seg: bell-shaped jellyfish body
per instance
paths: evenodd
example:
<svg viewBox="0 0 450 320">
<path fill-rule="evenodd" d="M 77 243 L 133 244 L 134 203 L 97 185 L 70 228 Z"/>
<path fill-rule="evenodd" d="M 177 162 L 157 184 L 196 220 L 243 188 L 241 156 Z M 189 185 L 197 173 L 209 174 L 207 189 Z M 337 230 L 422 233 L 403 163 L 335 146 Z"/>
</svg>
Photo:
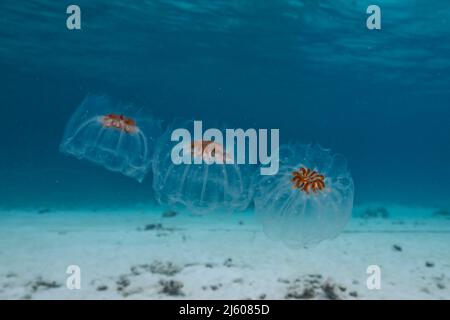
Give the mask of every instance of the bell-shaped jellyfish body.
<svg viewBox="0 0 450 320">
<path fill-rule="evenodd" d="M 223 140 L 218 139 L 208 136 L 209 129 L 203 134 L 194 134 L 194 121 L 175 121 L 158 141 L 153 162 L 153 187 L 155 196 L 159 203 L 194 214 L 206 214 L 214 211 L 219 212 L 229 212 L 243 210 L 247 207 L 250 201 L 249 188 L 250 176 L 242 172 L 240 164 L 230 164 L 230 156 L 227 152 Z M 219 135 L 219 130 L 213 129 Z"/>
<path fill-rule="evenodd" d="M 72 116 L 67 125 L 64 136 L 60 145 L 60 151 L 80 159 L 85 159 L 102 166 L 109 170 L 122 173 L 141 182 L 150 168 L 155 143 L 157 138 L 162 132 L 160 122 L 150 117 L 145 118 L 135 107 L 128 105 L 115 104 L 107 96 L 88 95 Z"/>
<path fill-rule="evenodd" d="M 306 145 L 295 144 L 280 147 L 280 168 L 278 174 L 271 176 L 262 176 L 257 179 L 254 200 L 256 214 L 261 218 L 265 233 L 271 238 L 282 241 L 291 247 L 308 247 L 326 239 L 330 239 L 339 235 L 344 228 L 351 215 L 353 204 L 354 186 L 352 178 L 347 168 L 346 160 L 343 156 L 333 154 L 317 145 Z"/>
</svg>

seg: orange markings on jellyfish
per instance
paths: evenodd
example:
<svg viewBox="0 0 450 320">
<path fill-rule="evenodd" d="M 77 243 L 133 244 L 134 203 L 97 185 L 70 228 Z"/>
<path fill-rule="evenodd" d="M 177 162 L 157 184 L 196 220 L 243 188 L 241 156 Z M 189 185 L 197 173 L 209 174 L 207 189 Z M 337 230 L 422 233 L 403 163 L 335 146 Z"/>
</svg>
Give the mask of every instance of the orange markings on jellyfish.
<svg viewBox="0 0 450 320">
<path fill-rule="evenodd" d="M 292 176 L 291 182 L 293 182 L 293 189 L 298 189 L 308 194 L 311 189 L 314 193 L 324 190 L 325 186 L 325 177 L 317 172 L 313 170 L 307 168 L 301 167 L 299 170 L 292 172 Z"/>
<path fill-rule="evenodd" d="M 137 129 L 135 120 L 131 119 L 132 118 L 127 118 L 122 115 L 110 114 L 109 114 L 102 117 L 101 121 L 104 127 L 109 128 L 114 128 L 123 131 L 127 133 L 132 133 L 136 132 Z"/>
<path fill-rule="evenodd" d="M 223 163 L 228 162 L 232 158 L 225 152 L 223 147 L 221 144 L 214 142 L 210 140 L 197 140 L 192 142 L 190 147 L 191 153 L 193 157 L 203 157 L 204 160 L 209 162 L 215 159 L 221 159 Z"/>
</svg>

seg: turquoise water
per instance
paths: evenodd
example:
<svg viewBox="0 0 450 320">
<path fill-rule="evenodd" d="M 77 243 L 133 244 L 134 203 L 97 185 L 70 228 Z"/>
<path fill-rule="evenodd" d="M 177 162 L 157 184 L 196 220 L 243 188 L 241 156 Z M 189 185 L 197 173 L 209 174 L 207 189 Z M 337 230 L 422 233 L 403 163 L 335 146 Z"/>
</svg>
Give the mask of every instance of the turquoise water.
<svg viewBox="0 0 450 320">
<path fill-rule="evenodd" d="M 139 105 L 164 121 L 179 117 L 223 124 L 231 128 L 280 128 L 280 142 L 318 143 L 346 156 L 355 184 L 355 203 L 406 204 L 416 206 L 444 207 L 449 205 L 450 182 L 450 2 L 442 0 L 393 0 L 377 1 L 382 10 L 382 30 L 369 31 L 366 27 L 366 8 L 372 1 L 317 1 L 301 0 L 279 1 L 141 1 L 132 4 L 115 1 L 76 1 L 82 12 L 82 30 L 69 31 L 66 27 L 66 7 L 73 2 L 3 0 L 0 4 L 0 109 L 2 114 L 0 164 L 0 208 L 23 208 L 126 207 L 154 202 L 151 173 L 141 184 L 127 177 L 61 154 L 58 149 L 67 121 L 88 93 L 107 94 L 115 100 Z"/>
</svg>

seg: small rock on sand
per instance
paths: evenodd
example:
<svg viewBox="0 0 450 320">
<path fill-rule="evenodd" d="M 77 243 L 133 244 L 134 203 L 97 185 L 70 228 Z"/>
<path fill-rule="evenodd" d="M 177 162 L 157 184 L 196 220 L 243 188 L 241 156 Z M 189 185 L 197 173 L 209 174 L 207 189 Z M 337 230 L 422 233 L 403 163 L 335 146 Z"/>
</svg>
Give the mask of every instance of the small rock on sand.
<svg viewBox="0 0 450 320">
<path fill-rule="evenodd" d="M 327 298 L 331 300 L 336 300 L 340 299 L 339 295 L 336 292 L 336 285 L 330 280 L 328 280 L 324 282 L 321 287 Z"/>
<path fill-rule="evenodd" d="M 302 290 L 298 291 L 298 287 L 297 289 L 295 286 L 291 286 L 293 287 L 288 288 L 288 292 L 285 296 L 285 299 L 311 299 L 315 297 L 315 291 L 313 288 L 309 287 L 307 287 Z"/>
<path fill-rule="evenodd" d="M 118 291 L 122 291 L 129 286 L 131 282 L 130 281 L 126 276 L 123 275 L 119 277 L 119 278 L 116 282 Z"/>
<path fill-rule="evenodd" d="M 51 212 L 52 211 L 48 208 L 44 208 L 39 210 L 38 209 L 38 214 L 46 214 Z"/>
<path fill-rule="evenodd" d="M 163 218 L 171 218 L 177 216 L 177 212 L 170 210 L 163 212 L 162 215 Z"/>
<path fill-rule="evenodd" d="M 61 287 L 62 285 L 54 281 L 52 281 L 44 280 L 43 278 L 39 277 L 37 279 L 28 283 L 28 285 L 31 289 L 32 292 L 36 292 L 36 291 L 48 289 L 57 288 Z"/>
<path fill-rule="evenodd" d="M 223 264 L 223 265 L 227 267 L 231 267 L 233 266 L 233 262 L 232 258 L 227 258 Z"/>
<path fill-rule="evenodd" d="M 157 274 L 160 274 L 168 276 L 172 276 L 176 274 L 182 270 L 182 267 L 179 266 L 169 261 L 169 262 L 154 261 L 149 267 L 150 272 Z"/>
<path fill-rule="evenodd" d="M 147 224 L 144 228 L 143 230 L 145 231 L 156 230 L 161 230 L 162 228 L 162 224 L 158 224 L 160 223 L 156 224 Z"/>
<path fill-rule="evenodd" d="M 161 287 L 160 293 L 163 293 L 172 296 L 183 296 L 184 294 L 181 290 L 184 286 L 182 282 L 175 280 L 160 280 L 159 283 L 160 284 L 162 288 Z"/>
<path fill-rule="evenodd" d="M 348 293 L 350 294 L 349 295 L 353 297 L 357 297 L 358 295 L 356 291 L 352 291 Z"/>
<path fill-rule="evenodd" d="M 98 286 L 96 290 L 99 291 L 105 291 L 109 288 L 105 285 L 101 285 L 99 286 Z"/>
</svg>

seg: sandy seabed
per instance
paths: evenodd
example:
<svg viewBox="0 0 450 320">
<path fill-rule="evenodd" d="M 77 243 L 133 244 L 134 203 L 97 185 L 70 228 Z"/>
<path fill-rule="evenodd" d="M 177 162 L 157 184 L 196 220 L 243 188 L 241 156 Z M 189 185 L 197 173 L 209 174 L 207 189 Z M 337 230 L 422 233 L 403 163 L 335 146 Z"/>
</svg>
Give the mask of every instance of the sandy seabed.
<svg viewBox="0 0 450 320">
<path fill-rule="evenodd" d="M 396 207 L 387 207 L 390 214 L 389 218 L 371 218 L 353 217 L 342 234 L 334 240 L 325 241 L 310 249 L 293 250 L 266 237 L 253 214 L 215 215 L 199 217 L 179 214 L 173 217 L 162 217 L 162 209 L 93 211 L 0 211 L 0 299 L 450 299 L 450 219 L 445 216 L 433 216 L 433 210 Z M 68 265 L 78 265 L 81 270 L 81 290 L 69 290 L 66 285 Z M 368 276 L 366 270 L 369 265 L 379 265 L 381 269 L 381 289 L 369 290 L 366 284 Z M 354 212 L 361 212 L 362 208 L 356 208 Z"/>
</svg>

